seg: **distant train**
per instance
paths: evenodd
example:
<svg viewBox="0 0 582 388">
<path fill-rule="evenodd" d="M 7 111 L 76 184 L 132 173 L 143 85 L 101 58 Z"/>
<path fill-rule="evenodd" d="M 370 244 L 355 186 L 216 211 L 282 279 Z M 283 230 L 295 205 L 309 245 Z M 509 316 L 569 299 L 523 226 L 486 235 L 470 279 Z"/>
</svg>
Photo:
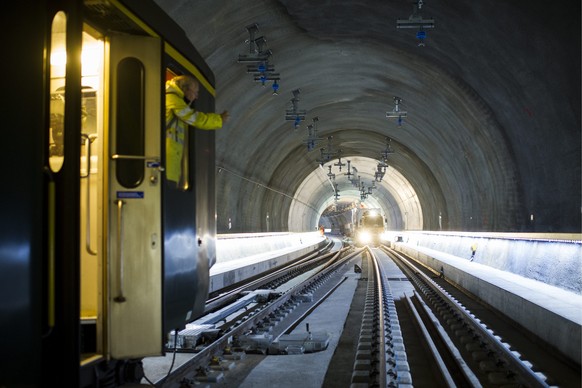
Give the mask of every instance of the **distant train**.
<svg viewBox="0 0 582 388">
<path fill-rule="evenodd" d="M 372 246 L 379 246 L 385 231 L 384 223 L 384 219 L 379 209 L 359 209 L 358 211 L 355 232 L 355 242 L 356 246 L 363 246 L 367 245 Z"/>
<path fill-rule="evenodd" d="M 178 74 L 188 74 L 198 78 L 201 86 L 196 108 L 214 112 L 215 76 L 183 32 L 152 0 L 43 0 L 31 2 L 8 2 L 3 8 L 4 87 L 2 146 L 4 180 L 1 192 L 0 245 L 1 331 L 0 386 L 111 387 L 142 380 L 142 357 L 164 354 L 168 334 L 201 315 L 207 298 L 210 267 L 216 256 L 214 131 L 188 131 L 184 144 L 183 179 L 179 186 L 165 180 L 165 80 Z"/>
</svg>

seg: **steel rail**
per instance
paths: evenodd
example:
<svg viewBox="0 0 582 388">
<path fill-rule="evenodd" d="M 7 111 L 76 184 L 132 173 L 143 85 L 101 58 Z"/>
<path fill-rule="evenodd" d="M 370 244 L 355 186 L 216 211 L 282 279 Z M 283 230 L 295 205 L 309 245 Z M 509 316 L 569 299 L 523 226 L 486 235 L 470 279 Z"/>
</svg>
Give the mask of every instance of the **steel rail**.
<svg viewBox="0 0 582 388">
<path fill-rule="evenodd" d="M 336 252 L 327 252 L 329 246 L 327 246 L 322 249 L 314 250 L 314 252 L 294 261 L 261 275 L 259 278 L 246 282 L 242 285 L 229 290 L 207 300 L 204 313 L 206 314 L 237 298 L 240 293 L 258 288 L 265 284 L 266 284 L 288 274 L 303 265 L 310 265 L 313 260 L 324 260 L 336 254 Z M 348 248 L 342 248 L 337 252 L 345 252 Z"/>
<path fill-rule="evenodd" d="M 261 311 L 255 313 L 247 320 L 241 322 L 220 335 L 216 340 L 196 353 L 192 358 L 181 365 L 166 378 L 157 382 L 156 384 L 167 384 L 171 382 L 179 383 L 181 379 L 187 378 L 186 376 L 198 369 L 203 368 L 209 364 L 212 358 L 222 353 L 222 349 L 226 348 L 232 340 L 232 338 L 248 332 L 266 318 L 272 313 L 281 308 L 294 297 L 300 294 L 307 288 L 335 271 L 341 265 L 360 252 L 352 252 L 344 257 L 340 256 L 348 249 L 341 249 L 333 254 L 332 265 L 325 265 L 325 269 L 319 271 L 309 278 L 294 286 L 289 290 L 281 295 L 275 300 L 266 303 Z M 329 253 L 323 256 L 330 257 Z"/>
<path fill-rule="evenodd" d="M 366 247 L 371 259 L 375 276 L 374 282 L 375 282 L 377 300 L 375 306 L 375 312 L 378 322 L 376 330 L 377 342 L 377 354 L 378 358 L 377 383 L 379 387 L 387 387 L 387 373 L 386 336 L 384 302 L 385 285 L 384 283 L 383 268 L 379 263 L 377 258 L 369 247 Z"/>
<path fill-rule="evenodd" d="M 549 387 L 545 380 L 532 370 L 529 363 L 520 359 L 509 347 L 476 317 L 454 299 L 425 274 L 416 270 L 415 266 L 404 256 L 392 250 L 387 251 L 404 265 L 410 277 L 426 296 L 430 293 L 430 297 L 436 301 L 432 302 L 436 310 L 446 312 L 448 319 L 454 319 L 457 326 L 465 327 L 466 331 L 465 337 L 471 337 L 472 341 L 476 347 L 487 353 L 497 368 L 490 373 L 504 373 L 511 380 L 519 381 L 529 387 Z"/>
<path fill-rule="evenodd" d="M 285 334 L 289 334 L 308 316 L 331 295 L 335 292 L 337 288 L 343 284 L 347 279 L 347 277 L 344 277 L 334 286 L 306 311 L 283 331 L 281 335 Z M 276 341 L 281 337 L 279 336 L 273 340 Z"/>
<path fill-rule="evenodd" d="M 444 381 L 448 387 L 453 388 L 459 386 L 470 386 L 474 388 L 480 388 L 481 386 L 476 376 L 471 372 L 467 370 L 467 366 L 463 359 L 459 355 L 458 351 L 450 341 L 447 341 L 448 336 L 439 324 L 432 319 L 429 319 L 428 322 L 432 323 L 432 330 L 437 332 L 440 336 L 448 352 L 453 356 L 448 359 L 453 361 L 457 370 L 465 377 L 464 381 L 457 384 L 454 379 L 449 367 L 446 363 L 442 354 L 431 335 L 421 316 L 422 311 L 417 310 L 410 296 L 406 295 L 405 297 L 407 304 L 415 323 L 420 330 L 422 334 L 424 341 L 428 346 L 429 351 Z M 428 315 L 428 310 L 423 313 Z M 425 304 L 424 309 L 428 308 Z"/>
</svg>

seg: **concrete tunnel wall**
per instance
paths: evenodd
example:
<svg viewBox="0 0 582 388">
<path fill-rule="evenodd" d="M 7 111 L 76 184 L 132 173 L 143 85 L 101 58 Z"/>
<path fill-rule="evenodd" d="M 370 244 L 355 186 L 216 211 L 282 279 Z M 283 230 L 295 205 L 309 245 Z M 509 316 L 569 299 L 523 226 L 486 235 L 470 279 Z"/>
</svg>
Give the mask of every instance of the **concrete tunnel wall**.
<svg viewBox="0 0 582 388">
<path fill-rule="evenodd" d="M 426 232 L 419 233 L 407 232 L 401 234 L 405 242 L 410 246 L 424 247 L 469 260 L 471 256 L 471 248 L 476 246 L 474 261 L 494 268 L 548 284 L 582 295 L 582 242 L 579 234 L 573 235 L 567 240 L 561 240 L 565 236 L 560 234 L 560 240 L 556 240 L 552 234 L 543 235 L 527 234 L 521 237 L 513 235 L 478 233 L 468 236 L 452 233 Z"/>
<path fill-rule="evenodd" d="M 328 245 L 329 240 L 318 232 L 309 232 L 305 233 L 289 233 L 245 234 L 241 235 L 231 234 L 219 236 L 217 242 L 217 263 L 210 268 L 210 273 L 209 293 L 220 289 L 243 281 L 266 271 L 274 269 L 300 257 L 313 252 L 313 250 L 320 249 Z"/>
<path fill-rule="evenodd" d="M 181 26 L 213 70 L 216 78 L 216 111 L 230 110 L 232 120 L 216 133 L 217 166 L 226 169 L 216 177 L 218 233 L 284 231 L 297 224 L 308 232 L 320 216 L 314 209 L 332 195 L 316 186 L 306 187 L 310 197 L 298 221 L 290 210 L 300 184 L 317 168 L 317 152 L 307 152 L 303 143 L 306 125 L 317 115 L 322 139 L 332 135 L 344 158 L 358 156 L 377 159 L 385 137 L 390 137 L 397 150 L 388 163 L 406 177 L 420 201 L 423 214 L 422 229 L 435 230 L 440 213 L 443 230 L 579 232 L 581 227 L 581 191 L 580 2 L 572 1 L 553 6 L 542 0 L 509 2 L 490 0 L 470 4 L 457 0 L 448 3 L 428 2 L 424 8 L 437 22 L 424 47 L 417 47 L 413 31 L 396 30 L 395 19 L 408 17 L 413 7 L 408 3 L 372 0 L 363 3 L 346 0 L 313 3 L 307 0 L 239 1 L 156 0 Z M 246 26 L 256 22 L 274 54 L 272 62 L 282 78 L 278 97 L 252 80 L 243 64 L 236 63 L 237 56 L 248 51 Z M 290 104 L 291 90 L 301 89 L 300 108 L 308 110 L 306 119 L 297 130 L 283 117 Z M 401 126 L 385 117 L 394 96 L 401 96 L 408 115 Z M 405 217 L 405 210 L 391 212 L 397 217 Z M 404 225 L 402 218 L 393 225 Z"/>
</svg>

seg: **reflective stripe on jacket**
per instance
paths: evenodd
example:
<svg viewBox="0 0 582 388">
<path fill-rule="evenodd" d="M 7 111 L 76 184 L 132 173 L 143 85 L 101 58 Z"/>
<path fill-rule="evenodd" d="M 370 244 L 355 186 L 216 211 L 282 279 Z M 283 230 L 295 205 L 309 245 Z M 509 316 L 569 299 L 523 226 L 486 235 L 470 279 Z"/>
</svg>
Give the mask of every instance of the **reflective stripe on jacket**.
<svg viewBox="0 0 582 388">
<path fill-rule="evenodd" d="M 182 178 L 185 135 L 188 124 L 200 129 L 211 130 L 222 128 L 222 118 L 219 114 L 198 112 L 191 108 L 184 100 L 184 93 L 175 83 L 173 79 L 166 82 L 166 113 L 165 117 L 166 129 L 166 178 L 179 184 Z"/>
</svg>

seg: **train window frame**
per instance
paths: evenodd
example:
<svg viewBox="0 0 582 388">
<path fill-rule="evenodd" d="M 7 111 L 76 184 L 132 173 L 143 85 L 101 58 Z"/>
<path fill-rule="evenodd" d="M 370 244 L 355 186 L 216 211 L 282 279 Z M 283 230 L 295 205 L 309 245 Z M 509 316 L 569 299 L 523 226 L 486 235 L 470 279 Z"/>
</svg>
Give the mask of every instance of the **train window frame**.
<svg viewBox="0 0 582 388">
<path fill-rule="evenodd" d="M 116 93 L 116 129 L 116 153 L 123 155 L 145 156 L 145 67 L 142 61 L 134 57 L 126 57 L 117 64 Z M 143 160 L 120 159 L 117 163 L 116 176 L 118 183 L 124 187 L 131 189 L 138 187 L 145 180 L 145 166 Z"/>
<path fill-rule="evenodd" d="M 190 183 L 191 181 L 190 173 L 191 141 L 190 136 L 193 136 L 192 130 L 195 128 L 190 125 L 186 125 L 184 130 L 183 151 L 181 162 L 181 174 L 179 180 L 176 184 L 168 184 L 168 187 L 179 191 L 186 192 L 190 191 L 192 187 Z M 171 56 L 166 56 L 165 75 L 165 80 L 167 82 L 175 77 L 182 75 L 187 75 L 195 78 L 202 84 L 201 80 L 197 75 L 190 72 L 181 66 L 175 64 L 175 58 Z M 164 151 L 165 158 L 167 154 L 167 143 L 165 142 Z M 164 96 L 164 107 L 167 107 L 167 95 Z M 190 105 L 195 108 L 195 101 Z M 165 128 L 167 131 L 168 125 L 166 121 Z"/>
<path fill-rule="evenodd" d="M 51 24 L 50 53 L 49 58 L 49 90 L 51 90 L 50 97 L 48 135 L 48 163 L 50 170 L 54 173 L 58 173 L 64 165 L 65 150 L 65 97 L 67 53 L 67 13 L 61 10 L 54 14 Z"/>
</svg>

